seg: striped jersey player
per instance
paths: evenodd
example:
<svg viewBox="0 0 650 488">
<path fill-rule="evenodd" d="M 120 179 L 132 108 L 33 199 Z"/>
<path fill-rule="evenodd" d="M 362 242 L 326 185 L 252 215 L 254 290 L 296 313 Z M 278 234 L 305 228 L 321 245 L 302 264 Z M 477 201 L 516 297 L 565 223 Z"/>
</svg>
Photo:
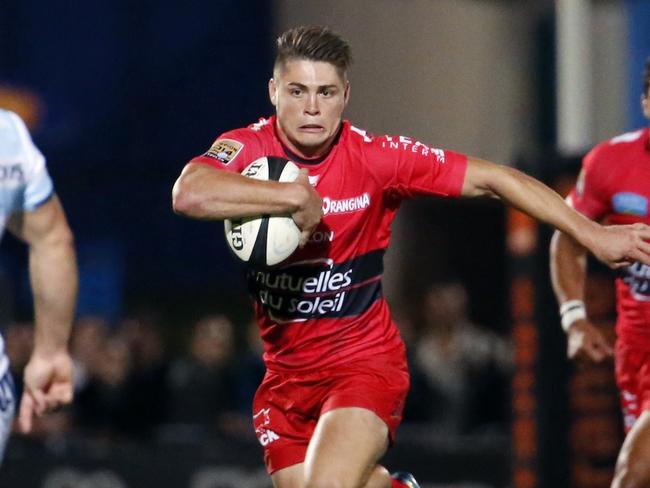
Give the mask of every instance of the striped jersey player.
<svg viewBox="0 0 650 488">
<path fill-rule="evenodd" d="M 77 268 L 71 233 L 59 200 L 54 193 L 52 181 L 47 170 L 44 157 L 34 144 L 23 121 L 14 113 L 0 109 L 0 238 L 6 228 L 29 245 L 30 265 L 30 277 L 33 291 L 36 327 L 33 352 L 24 374 L 24 390 L 20 411 L 20 427 L 25 432 L 30 432 L 34 413 L 39 415 L 72 401 L 72 371 L 67 346 L 77 288 Z M 0 461 L 9 435 L 16 407 L 15 391 L 3 340 L 0 336 Z"/>
</svg>

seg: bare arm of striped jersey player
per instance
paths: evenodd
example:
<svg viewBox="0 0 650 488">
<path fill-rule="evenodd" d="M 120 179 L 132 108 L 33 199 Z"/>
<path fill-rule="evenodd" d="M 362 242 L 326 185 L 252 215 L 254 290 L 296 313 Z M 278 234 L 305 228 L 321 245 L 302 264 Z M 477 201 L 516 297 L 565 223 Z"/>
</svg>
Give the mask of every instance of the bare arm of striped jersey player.
<svg viewBox="0 0 650 488">
<path fill-rule="evenodd" d="M 218 169 L 202 164 L 188 163 L 174 185 L 172 194 L 174 211 L 182 215 L 197 219 L 215 220 L 232 219 L 263 214 L 290 214 L 303 233 L 303 243 L 307 239 L 322 217 L 322 199 L 309 183 L 307 169 L 302 169 L 297 179 L 291 183 L 283 183 L 272 181 L 261 181 L 245 177 L 239 174 Z"/>
<path fill-rule="evenodd" d="M 35 340 L 33 352 L 24 374 L 25 388 L 19 415 L 20 428 L 27 433 L 31 430 L 33 414 L 39 415 L 70 402 L 73 394 L 72 364 L 68 351 L 68 343 L 78 287 L 78 275 L 72 234 L 59 199 L 55 195 L 34 210 L 13 214 L 8 223 L 9 230 L 28 244 L 30 277 L 34 301 L 35 325 Z"/>
<path fill-rule="evenodd" d="M 537 219 L 551 225 L 573 237 L 577 242 L 588 249 L 600 260 L 614 268 L 625 266 L 637 260 L 650 266 L 650 244 L 644 241 L 650 239 L 650 227 L 643 224 L 608 226 L 603 226 L 587 218 L 574 210 L 555 192 L 539 181 L 515 169 L 470 157 L 462 191 L 462 196 L 488 196 L 495 197 Z"/>
</svg>

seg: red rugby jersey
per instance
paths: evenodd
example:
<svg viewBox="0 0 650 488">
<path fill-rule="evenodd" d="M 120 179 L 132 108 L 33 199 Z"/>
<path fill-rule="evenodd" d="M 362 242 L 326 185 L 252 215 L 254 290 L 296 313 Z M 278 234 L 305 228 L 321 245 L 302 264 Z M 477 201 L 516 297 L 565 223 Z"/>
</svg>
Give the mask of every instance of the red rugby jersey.
<svg viewBox="0 0 650 488">
<path fill-rule="evenodd" d="M 460 154 L 430 147 L 406 137 L 374 136 L 344 121 L 333 147 L 325 157 L 311 161 L 302 160 L 285 148 L 277 136 L 274 116 L 245 128 L 227 132 L 218 137 L 208 152 L 191 160 L 234 172 L 241 172 L 248 164 L 262 156 L 275 156 L 290 159 L 300 167 L 308 168 L 311 183 L 323 199 L 324 216 L 304 248 L 300 249 L 279 267 L 270 269 L 247 269 L 247 279 L 265 349 L 264 358 L 267 368 L 276 371 L 307 371 L 335 366 L 356 360 L 403 349 L 403 344 L 382 294 L 380 281 L 383 269 L 383 256 L 390 239 L 390 224 L 402 199 L 421 194 L 458 196 L 465 176 L 467 157 Z"/>
<path fill-rule="evenodd" d="M 630 224 L 638 222 L 650 224 L 649 208 L 650 190 L 650 130 L 646 128 L 617 136 L 599 144 L 584 157 L 582 170 L 575 187 L 567 199 L 574 208 L 590 218 L 610 224 Z M 617 334 L 621 339 L 650 347 L 650 267 L 636 263 L 620 271 L 616 281 L 618 318 L 617 323 Z"/>
</svg>

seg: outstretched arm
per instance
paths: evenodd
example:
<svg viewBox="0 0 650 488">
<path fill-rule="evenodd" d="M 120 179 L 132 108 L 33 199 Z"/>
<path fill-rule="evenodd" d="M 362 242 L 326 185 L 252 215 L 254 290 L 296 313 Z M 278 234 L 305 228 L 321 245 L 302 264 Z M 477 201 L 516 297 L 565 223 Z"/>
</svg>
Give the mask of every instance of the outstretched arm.
<svg viewBox="0 0 650 488">
<path fill-rule="evenodd" d="M 72 235 L 59 199 L 55 196 L 34 211 L 16 214 L 9 220 L 9 230 L 28 244 L 30 277 L 34 300 L 35 322 L 35 340 L 33 353 L 24 371 L 24 390 L 19 417 L 20 428 L 25 432 L 30 432 L 34 413 L 39 415 L 70 402 L 73 394 L 72 365 L 68 350 L 68 343 L 75 305 L 78 285 L 78 274 Z"/>
<path fill-rule="evenodd" d="M 650 238 L 650 227 L 640 224 L 621 226 L 602 226 L 588 219 L 568 206 L 558 194 L 537 180 L 515 169 L 474 158 L 469 158 L 467 171 L 462 192 L 463 196 L 489 196 L 499 198 L 506 203 L 543 222 L 551 225 L 570 236 L 593 253 L 598 259 L 614 268 L 625 266 L 637 261 L 650 265 L 650 244 L 644 241 Z"/>
<path fill-rule="evenodd" d="M 188 163 L 174 185 L 172 195 L 174 212 L 196 219 L 216 220 L 231 219 L 266 214 L 290 214 L 303 233 L 303 242 L 305 242 L 322 217 L 322 199 L 310 184 L 305 168 L 301 170 L 297 179 L 290 183 L 257 180 L 199 163 Z"/>
<path fill-rule="evenodd" d="M 565 234 L 556 230 L 551 241 L 550 258 L 550 265 L 553 288 L 560 307 L 562 318 L 562 326 L 567 336 L 567 354 L 570 359 L 589 359 L 598 362 L 613 354 L 612 347 L 602 334 L 597 330 L 587 318 L 584 302 L 584 291 L 586 272 L 586 249 Z"/>
</svg>

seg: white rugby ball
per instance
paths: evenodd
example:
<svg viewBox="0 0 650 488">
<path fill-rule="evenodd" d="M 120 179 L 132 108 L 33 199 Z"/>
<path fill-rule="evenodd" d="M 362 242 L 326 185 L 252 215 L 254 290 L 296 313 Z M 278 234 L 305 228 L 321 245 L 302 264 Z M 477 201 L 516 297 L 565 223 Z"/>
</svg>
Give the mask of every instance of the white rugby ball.
<svg viewBox="0 0 650 488">
<path fill-rule="evenodd" d="M 297 249 L 300 239 L 301 233 L 290 215 L 263 215 L 235 220 L 225 219 L 224 224 L 226 239 L 229 246 L 236 256 L 253 266 L 271 267 L 278 264 L 287 259 Z M 292 162 L 279 157 L 262 157 L 253 162 L 244 169 L 241 174 L 248 177 L 260 180 L 270 180 L 282 182 L 290 182 L 296 179 L 300 169 Z"/>
</svg>

